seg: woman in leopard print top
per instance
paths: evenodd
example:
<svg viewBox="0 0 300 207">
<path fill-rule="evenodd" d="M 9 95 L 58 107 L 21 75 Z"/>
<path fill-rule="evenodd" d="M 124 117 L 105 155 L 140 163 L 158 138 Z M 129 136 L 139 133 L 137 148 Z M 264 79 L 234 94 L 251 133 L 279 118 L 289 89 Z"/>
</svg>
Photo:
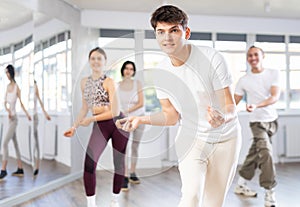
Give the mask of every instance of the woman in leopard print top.
<svg viewBox="0 0 300 207">
<path fill-rule="evenodd" d="M 104 50 L 98 47 L 90 51 L 89 56 L 89 61 L 92 71 L 92 75 L 82 79 L 81 83 L 82 97 L 82 106 L 74 125 L 70 129 L 66 131 L 64 135 L 68 137 L 73 136 L 76 128 L 80 126 L 87 126 L 92 122 L 94 123 L 92 132 L 86 152 L 84 168 L 84 183 L 88 207 L 95 207 L 96 171 L 97 163 L 100 156 L 104 150 L 110 138 L 112 139 L 114 166 L 115 170 L 114 174 L 113 189 L 113 198 L 111 202 L 111 207 L 117 207 L 118 205 L 117 198 L 124 180 L 124 165 L 126 148 L 128 140 L 129 133 L 118 129 L 115 125 L 113 118 L 119 114 L 118 96 L 116 94 L 114 81 L 102 73 L 106 63 L 106 55 Z M 86 117 L 89 109 L 91 110 L 93 115 L 90 117 Z"/>
</svg>

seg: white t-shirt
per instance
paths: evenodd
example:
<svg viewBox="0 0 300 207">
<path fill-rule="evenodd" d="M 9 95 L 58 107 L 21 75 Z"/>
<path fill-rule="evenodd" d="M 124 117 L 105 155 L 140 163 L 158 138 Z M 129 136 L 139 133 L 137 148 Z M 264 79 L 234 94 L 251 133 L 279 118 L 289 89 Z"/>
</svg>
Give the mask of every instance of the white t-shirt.
<svg viewBox="0 0 300 207">
<path fill-rule="evenodd" d="M 133 88 L 130 90 L 121 90 L 120 86 L 119 89 L 119 94 L 121 106 L 121 111 L 127 110 L 135 105 L 138 101 L 138 84 L 136 80 L 133 80 Z M 143 105 L 141 108 L 139 108 L 136 110 L 129 113 L 129 116 L 137 116 L 142 115 L 145 113 L 145 109 Z"/>
<path fill-rule="evenodd" d="M 236 87 L 235 94 L 241 96 L 247 95 L 247 104 L 258 104 L 266 99 L 270 96 L 270 92 L 271 86 L 280 86 L 280 79 L 279 70 L 265 69 L 259 73 L 253 73 L 250 71 L 239 80 Z M 252 112 L 250 114 L 250 122 L 269 122 L 273 121 L 278 118 L 277 112 L 273 104 L 265 107 L 257 108 Z"/>
<path fill-rule="evenodd" d="M 230 86 L 232 82 L 232 79 L 225 61 L 223 57 L 215 49 L 207 47 L 197 47 L 191 44 L 191 52 L 189 57 L 183 66 L 175 67 L 172 65 L 171 61 L 168 57 L 160 63 L 156 68 L 155 81 L 157 97 L 159 99 L 169 99 L 172 104 L 180 114 L 181 118 L 181 127 L 189 136 L 193 136 L 208 142 L 214 143 L 237 137 L 239 132 L 240 127 L 237 118 L 217 128 L 212 128 L 207 119 L 207 107 L 210 106 L 221 111 L 220 103 L 215 95 L 215 91 Z"/>
</svg>

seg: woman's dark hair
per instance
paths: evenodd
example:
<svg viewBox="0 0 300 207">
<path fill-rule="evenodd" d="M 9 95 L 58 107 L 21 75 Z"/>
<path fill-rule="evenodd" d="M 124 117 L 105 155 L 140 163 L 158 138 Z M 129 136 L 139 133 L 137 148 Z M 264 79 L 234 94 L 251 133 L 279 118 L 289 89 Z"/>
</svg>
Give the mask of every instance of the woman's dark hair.
<svg viewBox="0 0 300 207">
<path fill-rule="evenodd" d="M 187 14 L 179 8 L 172 5 L 166 5 L 160 7 L 154 11 L 151 17 L 151 19 L 150 21 L 153 28 L 155 31 L 158 22 L 164 22 L 166 23 L 181 24 L 184 30 L 185 29 L 187 28 L 188 18 Z"/>
<path fill-rule="evenodd" d="M 105 51 L 101 48 L 99 47 L 97 47 L 93 49 L 89 52 L 89 55 L 88 57 L 90 60 L 90 56 L 92 55 L 92 53 L 96 51 L 103 55 L 105 58 L 106 60 L 107 58 Z"/>
<path fill-rule="evenodd" d="M 133 66 L 133 70 L 134 70 L 133 76 L 135 76 L 136 71 L 136 67 L 134 62 L 130 61 L 125 61 L 122 66 L 121 69 L 121 74 L 123 78 L 124 76 L 124 71 L 127 65 L 130 64 Z"/>
<path fill-rule="evenodd" d="M 16 82 L 14 78 L 15 76 L 15 69 L 13 65 L 9 64 L 6 68 L 9 74 L 11 79 L 15 82 Z"/>
</svg>

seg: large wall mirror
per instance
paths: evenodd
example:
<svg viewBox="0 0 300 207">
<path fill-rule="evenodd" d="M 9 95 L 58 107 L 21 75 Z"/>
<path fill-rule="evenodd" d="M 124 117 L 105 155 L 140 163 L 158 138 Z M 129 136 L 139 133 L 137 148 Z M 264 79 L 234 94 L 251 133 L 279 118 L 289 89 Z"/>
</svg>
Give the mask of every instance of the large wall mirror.
<svg viewBox="0 0 300 207">
<path fill-rule="evenodd" d="M 71 173 L 71 140 L 63 137 L 63 131 L 67 129 L 70 125 L 71 92 L 72 88 L 71 67 L 71 48 L 72 44 L 70 36 L 70 26 L 62 21 L 47 15 L 42 12 L 35 10 L 23 5 L 22 1 L 8 1 L 5 0 L 0 2 L 0 111 L 0 158 L 3 159 L 3 147 L 9 127 L 9 118 L 3 104 L 7 86 L 10 83 L 5 71 L 7 64 L 12 64 L 15 68 L 15 79 L 21 91 L 21 97 L 22 101 L 32 118 L 32 122 L 28 120 L 18 100 L 16 106 L 16 115 L 18 118 L 18 123 L 16 129 L 16 134 L 17 140 L 20 150 L 24 173 L 23 177 L 12 176 L 12 172 L 17 170 L 16 152 L 12 140 L 9 141 L 8 147 L 9 155 L 7 167 L 7 176 L 0 181 L 0 206 L 11 206 L 11 202 L 21 196 L 25 196 L 28 192 L 32 192 L 36 189 L 49 188 L 49 183 L 60 182 Z M 34 80 L 39 92 L 39 96 L 44 106 L 45 110 L 52 119 L 48 121 L 38 101 L 35 101 L 36 88 L 34 84 Z M 37 131 L 38 135 L 36 139 L 33 120 L 35 113 L 38 118 Z M 36 159 L 33 159 L 38 156 L 35 146 L 36 140 L 38 140 L 40 162 L 38 168 Z M 34 170 L 39 169 L 37 176 L 34 176 Z"/>
</svg>

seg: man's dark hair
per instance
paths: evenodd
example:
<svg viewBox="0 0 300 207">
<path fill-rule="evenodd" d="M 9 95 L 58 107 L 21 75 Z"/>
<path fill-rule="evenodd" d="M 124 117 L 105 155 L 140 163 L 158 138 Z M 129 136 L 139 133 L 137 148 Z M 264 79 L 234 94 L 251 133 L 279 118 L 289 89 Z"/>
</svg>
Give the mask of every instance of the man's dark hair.
<svg viewBox="0 0 300 207">
<path fill-rule="evenodd" d="M 185 29 L 187 28 L 188 18 L 187 14 L 183 11 L 177 7 L 172 5 L 166 5 L 160 7 L 154 11 L 151 17 L 151 19 L 150 21 L 153 28 L 155 31 L 158 22 L 164 22 L 166 23 L 181 24 L 184 30 Z"/>
<path fill-rule="evenodd" d="M 255 48 L 260 50 L 264 56 L 264 52 L 263 49 L 254 45 L 250 46 L 252 47 L 249 47 L 248 51 L 251 49 Z"/>
</svg>

